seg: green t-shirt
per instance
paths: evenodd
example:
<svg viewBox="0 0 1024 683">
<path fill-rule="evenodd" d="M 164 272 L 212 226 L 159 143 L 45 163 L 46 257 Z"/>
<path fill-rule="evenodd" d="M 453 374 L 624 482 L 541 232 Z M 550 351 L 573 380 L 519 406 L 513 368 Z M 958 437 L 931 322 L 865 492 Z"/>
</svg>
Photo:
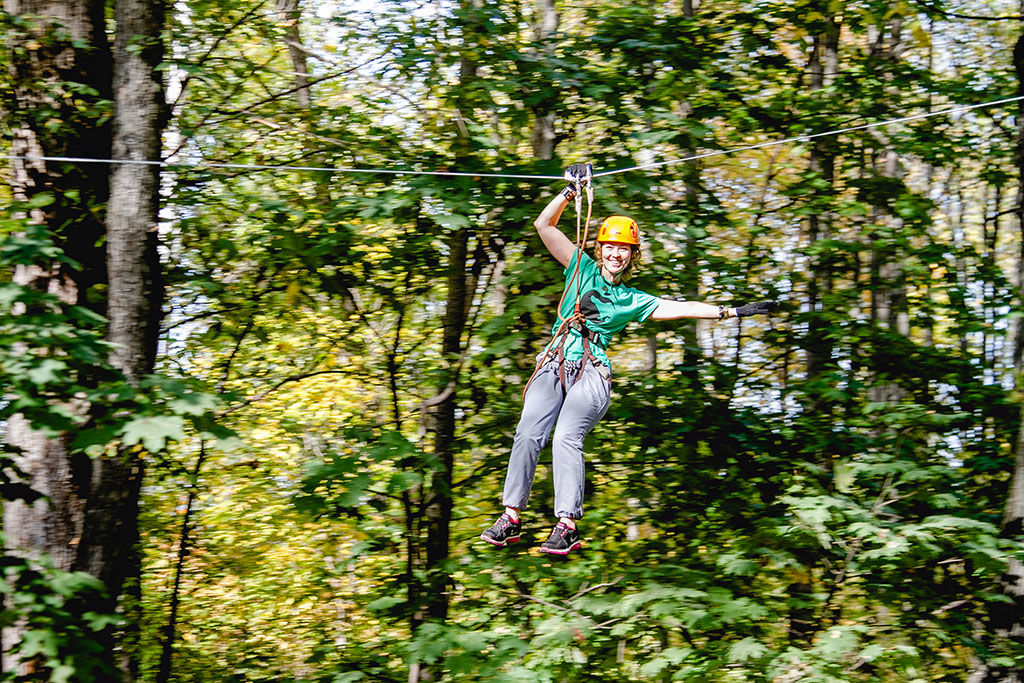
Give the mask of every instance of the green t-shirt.
<svg viewBox="0 0 1024 683">
<path fill-rule="evenodd" d="M 596 360 L 610 366 L 605 350 L 612 337 L 632 321 L 645 321 L 658 306 L 658 297 L 620 283 L 615 285 L 605 279 L 593 258 L 583 252 L 576 280 L 570 283 L 580 251 L 576 250 L 564 272 L 566 289 L 561 309 L 561 318 L 557 319 L 552 328 L 552 335 L 556 334 L 562 318 L 567 318 L 573 314 L 578 291 L 580 294 L 580 309 L 586 319 L 587 326 L 591 332 L 590 349 Z M 579 361 L 583 355 L 583 343 L 579 330 L 572 328 L 563 348 L 566 360 Z M 546 349 L 553 349 L 558 339 L 553 339 Z"/>
</svg>

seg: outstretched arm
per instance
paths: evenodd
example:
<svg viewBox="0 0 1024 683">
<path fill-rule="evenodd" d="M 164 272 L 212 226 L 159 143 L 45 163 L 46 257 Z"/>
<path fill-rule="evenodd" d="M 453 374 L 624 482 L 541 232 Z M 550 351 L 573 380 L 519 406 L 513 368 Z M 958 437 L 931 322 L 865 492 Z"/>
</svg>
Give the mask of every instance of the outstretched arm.
<svg viewBox="0 0 1024 683">
<path fill-rule="evenodd" d="M 680 301 L 662 298 L 659 302 L 657 307 L 649 317 L 653 320 L 668 320 L 682 318 L 715 319 L 736 316 L 736 308 L 726 308 L 695 301 Z"/>
<path fill-rule="evenodd" d="M 575 244 L 556 226 L 562 213 L 569 202 L 566 191 L 563 190 L 550 201 L 533 223 L 542 241 L 551 254 L 563 267 L 567 267 L 575 250 Z"/>
<path fill-rule="evenodd" d="M 766 301 L 743 305 L 738 307 L 729 307 L 719 306 L 693 301 L 679 301 L 663 298 L 658 300 L 658 305 L 650 317 L 654 320 L 666 320 L 682 318 L 721 319 L 733 317 L 743 317 L 760 314 L 767 314 L 775 310 L 778 305 L 776 301 Z"/>
</svg>

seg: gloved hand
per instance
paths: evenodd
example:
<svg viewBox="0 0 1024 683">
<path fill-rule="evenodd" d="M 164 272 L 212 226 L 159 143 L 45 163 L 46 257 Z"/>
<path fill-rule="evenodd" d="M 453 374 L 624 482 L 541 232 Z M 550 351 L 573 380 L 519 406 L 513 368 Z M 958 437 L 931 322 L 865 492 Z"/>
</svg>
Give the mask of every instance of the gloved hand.
<svg viewBox="0 0 1024 683">
<path fill-rule="evenodd" d="M 764 301 L 760 302 L 742 305 L 735 308 L 736 313 L 736 317 L 743 317 L 760 314 L 766 314 L 770 313 L 778 308 L 778 302 L 772 301 Z"/>
<path fill-rule="evenodd" d="M 584 188 L 591 182 L 593 175 L 592 165 L 588 163 L 576 163 L 569 166 L 564 173 L 564 178 L 569 184 L 567 191 L 574 197 L 578 189 Z"/>
</svg>

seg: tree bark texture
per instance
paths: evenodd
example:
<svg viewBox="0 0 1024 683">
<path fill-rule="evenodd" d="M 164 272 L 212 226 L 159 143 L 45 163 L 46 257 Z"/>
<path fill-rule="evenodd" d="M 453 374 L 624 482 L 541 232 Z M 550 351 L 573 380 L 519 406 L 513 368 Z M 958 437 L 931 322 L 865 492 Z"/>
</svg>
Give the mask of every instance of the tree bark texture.
<svg viewBox="0 0 1024 683">
<path fill-rule="evenodd" d="M 100 0 L 4 0 L 5 11 L 36 16 L 39 29 L 15 38 L 22 48 L 9 58 L 15 87 L 13 153 L 25 157 L 56 156 L 157 161 L 163 116 L 162 87 L 156 67 L 162 59 L 162 5 L 144 0 L 119 0 L 113 4 L 118 38 L 112 51 L 105 33 L 105 3 Z M 19 268 L 14 276 L 20 283 L 56 294 L 64 304 L 88 306 L 108 317 L 107 339 L 116 345 L 109 361 L 132 382 L 153 368 L 162 294 L 156 245 L 159 167 L 149 165 L 57 163 L 22 157 L 13 161 L 12 188 L 15 198 L 26 200 L 47 191 L 55 201 L 28 217 L 47 225 L 65 254 L 83 266 L 80 270 L 45 264 Z M 107 604 L 89 608 L 112 612 L 126 579 L 138 577 L 137 510 L 141 471 L 136 455 L 93 458 L 67 449 L 73 434 L 48 439 L 19 415 L 11 418 L 6 438 L 19 454 L 15 459 L 31 487 L 46 497 L 30 505 L 17 501 L 5 504 L 3 521 L 8 551 L 31 556 L 49 555 L 60 570 L 87 572 L 104 583 L 109 597 Z M 96 99 L 113 100 L 113 125 L 97 124 L 95 112 L 83 106 L 81 96 L 66 96 L 68 81 L 96 90 Z M 44 107 L 53 110 L 61 126 L 41 124 L 35 114 Z M 5 647 L 19 637 L 16 630 L 5 631 Z M 113 663 L 115 646 L 111 640 L 107 649 Z M 122 660 L 129 678 L 134 666 Z M 62 39 L 54 32 L 58 26 L 67 34 Z"/>
<path fill-rule="evenodd" d="M 108 289 L 107 308 L 108 322 L 107 338 L 113 345 L 110 361 L 133 384 L 154 369 L 163 299 L 163 289 L 158 252 L 159 166 L 151 164 L 112 164 L 110 171 L 110 195 L 106 219 Z M 137 659 L 134 655 L 139 617 L 133 612 L 137 604 L 140 571 L 138 510 L 143 468 L 137 451 L 124 451 L 117 457 L 95 461 L 92 494 L 87 508 L 78 567 L 103 581 L 111 596 L 125 595 L 126 628 L 120 665 L 131 680 L 137 676 Z M 149 0 L 115 0 L 114 11 L 117 30 L 114 55 L 113 88 L 114 94 L 113 159 L 152 162 L 160 159 L 161 131 L 166 117 L 161 73 L 158 69 L 165 55 L 161 37 L 164 21 L 163 4 Z"/>
<path fill-rule="evenodd" d="M 35 223 L 45 223 L 63 251 L 83 266 L 81 272 L 58 263 L 18 266 L 13 279 L 21 284 L 51 293 L 66 305 L 89 305 L 87 294 L 90 287 L 106 282 L 104 251 L 95 247 L 105 228 L 92 209 L 107 199 L 106 174 L 96 174 L 97 167 L 61 165 L 31 157 L 48 156 L 109 157 L 110 139 L 109 129 L 90 129 L 59 95 L 68 81 L 93 87 L 103 96 L 109 96 L 110 64 L 99 57 L 110 53 L 102 29 L 102 2 L 42 2 L 5 0 L 4 9 L 11 13 L 38 15 L 36 31 L 13 39 L 40 47 L 11 57 L 11 73 L 15 86 L 13 111 L 8 114 L 15 127 L 11 154 L 23 156 L 12 160 L 12 192 L 16 200 L 28 200 L 42 193 L 52 193 L 54 202 L 28 216 Z M 9 422 L 8 443 L 21 453 L 16 460 L 36 490 L 50 498 L 50 504 L 40 501 L 31 506 L 13 502 L 5 507 L 4 524 L 8 547 L 50 554 L 61 569 L 73 568 L 83 517 L 79 502 L 86 465 L 68 459 L 64 438 L 46 439 L 18 415 Z M 55 129 L 45 129 L 30 114 L 45 107 L 58 112 L 65 125 Z M 53 31 L 58 25 L 69 33 L 65 40 L 58 39 Z M 71 40 L 88 42 L 90 50 L 72 47 Z"/>
<path fill-rule="evenodd" d="M 312 102 L 309 86 L 309 76 L 306 51 L 302 44 L 299 19 L 300 15 L 298 0 L 278 0 L 277 7 L 285 24 L 285 41 L 294 72 L 294 85 L 297 103 L 301 109 L 307 111 L 311 108 Z"/>
<path fill-rule="evenodd" d="M 38 157 L 56 156 L 106 158 L 110 151 L 110 129 L 90 127 L 91 121 L 79 111 L 80 100 L 69 96 L 69 83 L 94 88 L 97 98 L 110 99 L 110 53 L 103 27 L 103 3 L 97 0 L 4 0 L 4 10 L 15 16 L 34 16 L 27 29 L 7 36 L 9 77 L 13 87 L 10 110 L 3 112 L 12 129 L 10 186 L 15 201 L 27 201 L 46 193 L 53 201 L 23 217 L 47 227 L 56 245 L 82 265 L 81 271 L 57 262 L 17 266 L 13 277 L 16 283 L 53 295 L 64 305 L 87 305 L 104 313 L 102 305 L 89 305 L 88 290 L 106 281 L 103 249 L 97 246 L 105 228 L 94 210 L 107 200 L 106 166 L 52 163 Z M 19 500 L 4 504 L 3 525 L 7 551 L 32 556 L 49 555 L 58 569 L 73 570 L 79 552 L 89 477 L 88 458 L 70 458 L 65 437 L 49 438 L 32 428 L 26 419 L 17 414 L 8 421 L 6 439 L 15 465 L 24 473 L 27 484 L 44 497 L 31 504 Z M 5 653 L 21 638 L 19 625 L 3 629 L 3 671 L 15 671 L 16 664 Z M 43 110 L 53 113 L 49 121 L 35 115 Z"/>
<path fill-rule="evenodd" d="M 113 365 L 135 383 L 142 374 L 150 372 L 154 365 L 163 295 L 157 246 L 158 195 L 159 167 L 151 164 L 112 164 L 110 172 L 110 197 L 107 214 L 107 262 L 109 277 L 108 312 L 108 340 L 116 345 L 111 358 Z M 162 123 L 166 117 L 162 82 L 157 68 L 163 60 L 163 47 L 160 36 L 164 21 L 162 4 L 145 0 L 115 0 L 117 33 L 114 60 L 114 106 L 113 155 L 115 159 L 137 162 L 152 162 L 160 159 Z"/>
</svg>

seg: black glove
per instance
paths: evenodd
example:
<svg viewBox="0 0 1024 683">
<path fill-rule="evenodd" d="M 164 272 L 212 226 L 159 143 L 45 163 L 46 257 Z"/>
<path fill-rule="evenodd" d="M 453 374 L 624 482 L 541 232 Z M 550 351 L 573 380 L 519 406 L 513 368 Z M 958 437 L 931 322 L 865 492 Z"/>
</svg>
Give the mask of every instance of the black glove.
<svg viewBox="0 0 1024 683">
<path fill-rule="evenodd" d="M 577 189 L 586 187 L 591 180 L 593 175 L 592 165 L 588 163 L 577 163 L 569 166 L 564 173 L 565 180 L 569 182 L 568 191 L 571 196 L 575 196 Z"/>
<path fill-rule="evenodd" d="M 770 313 L 778 308 L 778 303 L 774 301 L 763 301 L 761 302 L 747 304 L 736 307 L 736 317 L 743 317 L 760 314 L 766 314 Z"/>
</svg>

